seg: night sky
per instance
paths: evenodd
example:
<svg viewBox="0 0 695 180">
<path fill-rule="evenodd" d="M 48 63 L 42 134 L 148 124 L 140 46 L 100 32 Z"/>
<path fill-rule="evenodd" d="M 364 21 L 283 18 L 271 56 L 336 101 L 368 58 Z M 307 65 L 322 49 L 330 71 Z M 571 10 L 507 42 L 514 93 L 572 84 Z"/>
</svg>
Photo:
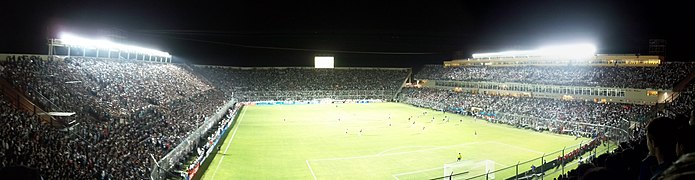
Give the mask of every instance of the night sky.
<svg viewBox="0 0 695 180">
<path fill-rule="evenodd" d="M 116 40 L 123 43 L 140 45 L 170 52 L 176 61 L 189 63 L 243 66 L 313 66 L 313 55 L 335 55 L 337 66 L 363 67 L 367 66 L 418 67 L 424 64 L 435 64 L 458 57 L 470 57 L 472 53 L 508 50 L 528 50 L 547 44 L 563 44 L 577 42 L 590 42 L 597 45 L 599 53 L 648 53 L 648 39 L 664 39 L 668 41 L 666 53 L 667 60 L 693 61 L 695 53 L 689 51 L 695 39 L 693 24 L 695 15 L 686 1 L 675 2 L 659 1 L 483 1 L 402 1 L 378 2 L 374 1 L 244 1 L 215 2 L 191 1 L 184 3 L 163 1 L 131 2 L 124 1 L 110 2 L 91 1 L 77 2 L 60 1 L 37 3 L 3 2 L 0 15 L 4 25 L 0 34 L 0 53 L 19 53 L 46 54 L 46 38 L 56 36 L 61 30 L 89 37 L 99 37 L 101 30 L 120 30 L 124 38 Z"/>
</svg>

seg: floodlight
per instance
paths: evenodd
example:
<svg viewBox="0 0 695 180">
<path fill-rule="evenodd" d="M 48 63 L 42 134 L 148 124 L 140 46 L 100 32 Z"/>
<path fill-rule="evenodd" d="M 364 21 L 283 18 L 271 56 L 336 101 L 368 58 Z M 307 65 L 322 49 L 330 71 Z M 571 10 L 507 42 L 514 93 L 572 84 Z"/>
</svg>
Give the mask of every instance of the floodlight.
<svg viewBox="0 0 695 180">
<path fill-rule="evenodd" d="M 334 57 L 332 56 L 315 56 L 315 68 L 334 68 Z"/>
<path fill-rule="evenodd" d="M 531 56 L 554 57 L 580 57 L 593 56 L 596 51 L 596 46 L 589 44 L 574 44 L 572 45 L 548 46 L 542 47 L 536 50 L 518 51 L 508 51 L 488 53 L 480 53 L 472 54 L 473 58 L 504 58 L 508 57 Z"/>
<path fill-rule="evenodd" d="M 68 33 L 60 33 L 60 41 L 64 44 L 73 46 L 77 46 L 81 48 L 94 49 L 103 49 L 116 50 L 120 51 L 138 53 L 151 55 L 165 57 L 169 58 L 172 56 L 167 52 L 146 48 L 140 47 L 115 43 L 107 40 L 102 39 L 98 40 L 94 40 L 86 38 L 79 37 Z"/>
<path fill-rule="evenodd" d="M 556 56 L 571 57 L 590 56 L 595 54 L 596 50 L 595 46 L 594 46 L 590 44 L 577 44 L 575 45 L 550 46 L 543 47 L 538 50 L 537 51 L 539 55 L 544 56 Z"/>
<path fill-rule="evenodd" d="M 485 58 L 504 57 L 508 57 L 525 56 L 529 56 L 534 54 L 534 52 L 532 51 L 525 51 L 513 50 L 511 51 L 506 51 L 490 53 L 479 53 L 473 54 L 473 58 Z"/>
</svg>

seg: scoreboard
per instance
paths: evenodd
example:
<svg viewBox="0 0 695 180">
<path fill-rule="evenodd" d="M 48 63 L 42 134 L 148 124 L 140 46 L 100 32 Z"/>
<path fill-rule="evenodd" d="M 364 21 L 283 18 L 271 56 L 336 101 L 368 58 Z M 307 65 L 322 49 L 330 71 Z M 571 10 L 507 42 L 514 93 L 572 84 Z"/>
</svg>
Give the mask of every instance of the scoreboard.
<svg viewBox="0 0 695 180">
<path fill-rule="evenodd" d="M 334 68 L 334 57 L 332 56 L 315 56 L 315 60 L 314 58 L 315 64 L 315 68 Z"/>
</svg>

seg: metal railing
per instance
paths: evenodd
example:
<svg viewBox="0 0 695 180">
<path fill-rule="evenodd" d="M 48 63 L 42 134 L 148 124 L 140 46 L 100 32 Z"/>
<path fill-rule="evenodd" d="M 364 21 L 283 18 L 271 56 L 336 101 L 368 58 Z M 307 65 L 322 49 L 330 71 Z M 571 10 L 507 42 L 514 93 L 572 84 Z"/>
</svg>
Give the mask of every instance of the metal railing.
<svg viewBox="0 0 695 180">
<path fill-rule="evenodd" d="M 236 101 L 235 99 L 232 99 L 223 106 L 212 116 L 205 120 L 202 124 L 180 143 L 171 151 L 166 155 L 162 158 L 151 165 L 151 170 L 150 179 L 156 180 L 165 179 L 170 176 L 179 176 L 171 172 L 175 165 L 183 159 L 186 158 L 188 153 L 195 150 L 202 143 L 210 129 L 219 123 L 219 122 L 227 112 L 228 109 L 232 108 Z"/>
<path fill-rule="evenodd" d="M 480 173 L 455 173 L 449 176 L 444 176 L 433 178 L 431 180 L 458 179 L 474 180 L 485 179 L 506 179 L 510 180 L 529 179 L 552 179 L 575 168 L 574 166 L 584 162 L 590 161 L 599 154 L 604 153 L 608 153 L 617 146 L 613 146 L 608 142 L 604 142 L 600 139 L 594 139 L 594 140 L 566 147 L 557 151 L 546 153 L 540 156 L 531 159 L 498 169 Z"/>
<path fill-rule="evenodd" d="M 582 136 L 586 137 L 595 136 L 602 134 L 612 140 L 619 141 L 624 141 L 628 140 L 630 134 L 627 130 L 629 127 L 631 122 L 626 120 L 616 126 L 612 126 L 600 124 L 595 124 L 583 122 L 569 121 L 536 117 L 507 113 L 497 113 L 496 116 L 492 122 L 523 126 L 537 130 L 548 130 L 555 133 L 562 134 L 568 134 Z"/>
</svg>

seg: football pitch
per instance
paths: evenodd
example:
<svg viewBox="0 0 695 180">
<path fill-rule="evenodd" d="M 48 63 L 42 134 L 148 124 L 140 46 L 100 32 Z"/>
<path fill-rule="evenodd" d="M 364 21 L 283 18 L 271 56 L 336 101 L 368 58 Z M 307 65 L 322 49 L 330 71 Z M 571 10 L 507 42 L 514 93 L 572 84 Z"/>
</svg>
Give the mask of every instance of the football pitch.
<svg viewBox="0 0 695 180">
<path fill-rule="evenodd" d="M 547 153 L 556 152 L 564 147 L 573 147 L 590 139 L 520 129 L 473 119 L 472 117 L 440 112 L 397 103 L 373 103 L 369 104 L 344 104 L 249 106 L 244 107 L 240 112 L 233 128 L 229 129 L 219 151 L 202 175 L 203 180 L 218 179 L 429 179 L 444 176 L 444 164 L 462 164 L 466 167 L 475 167 L 455 179 L 467 178 L 482 174 L 494 164 L 492 170 L 500 169 L 542 156 Z M 503 179 L 513 175 L 517 168 L 511 167 L 506 171 L 496 173 L 496 179 Z M 530 164 L 519 165 L 519 173 L 530 169 Z M 458 152 L 462 154 L 462 161 L 457 163 Z M 550 159 L 559 157 L 559 153 Z"/>
</svg>

